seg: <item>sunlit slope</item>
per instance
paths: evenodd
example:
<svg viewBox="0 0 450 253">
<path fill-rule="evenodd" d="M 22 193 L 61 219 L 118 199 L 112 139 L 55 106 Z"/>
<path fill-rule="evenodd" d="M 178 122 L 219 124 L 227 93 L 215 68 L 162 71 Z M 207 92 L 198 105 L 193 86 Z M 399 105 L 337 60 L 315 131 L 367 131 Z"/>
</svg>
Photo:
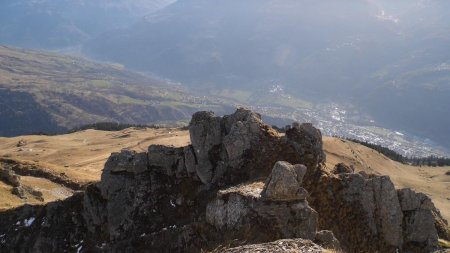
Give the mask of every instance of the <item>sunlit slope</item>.
<svg viewBox="0 0 450 253">
<path fill-rule="evenodd" d="M 0 136 L 10 136 L 40 132 L 56 132 L 63 129 L 69 129 L 84 124 L 105 121 L 127 123 L 148 124 L 184 121 L 189 120 L 193 112 L 203 109 L 213 109 L 220 112 L 223 108 L 223 102 L 207 98 L 196 96 L 170 83 L 125 70 L 122 66 L 96 63 L 84 59 L 37 51 L 23 50 L 8 47 L 0 46 L 0 116 L 2 120 L 0 126 Z"/>
</svg>

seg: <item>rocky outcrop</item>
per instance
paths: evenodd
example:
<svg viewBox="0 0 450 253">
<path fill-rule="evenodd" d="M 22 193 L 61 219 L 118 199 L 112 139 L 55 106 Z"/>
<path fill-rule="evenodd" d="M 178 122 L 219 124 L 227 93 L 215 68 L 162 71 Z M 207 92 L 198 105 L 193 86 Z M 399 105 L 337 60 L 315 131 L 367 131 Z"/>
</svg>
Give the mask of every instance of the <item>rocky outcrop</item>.
<svg viewBox="0 0 450 253">
<path fill-rule="evenodd" d="M 78 193 L 66 200 L 36 207 L 27 206 L 0 214 L 0 246 L 7 252 L 62 252 L 66 251 L 107 252 L 198 252 L 212 250 L 224 245 L 230 248 L 250 244 L 273 242 L 279 239 L 300 238 L 313 240 L 325 247 L 335 248 L 339 246 L 347 252 L 427 252 L 437 248 L 436 238 L 446 236 L 445 222 L 429 200 L 422 195 L 403 190 L 397 191 L 388 177 L 359 174 L 342 165 L 331 174 L 323 165 L 325 157 L 322 147 L 321 133 L 310 124 L 294 124 L 284 136 L 262 123 L 260 116 L 248 110 L 238 109 L 234 114 L 218 118 L 211 112 L 199 112 L 194 115 L 189 126 L 192 145 L 179 148 L 154 145 L 142 153 L 125 150 L 112 154 L 106 163 L 99 183 L 88 186 L 84 192 Z M 275 247 L 303 247 L 295 239 L 266 244 L 269 250 Z M 19 223 L 20 229 L 10 225 Z"/>
<path fill-rule="evenodd" d="M 12 186 L 14 187 L 18 187 L 21 185 L 20 182 L 20 176 L 16 175 L 12 170 L 5 167 L 0 167 L 0 180 L 7 184 Z"/>
<path fill-rule="evenodd" d="M 433 216 L 431 210 L 436 210 L 429 199 L 423 194 L 417 194 L 409 189 L 396 190 L 391 180 L 386 176 L 377 176 L 373 175 L 367 176 L 356 173 L 344 173 L 332 174 L 320 169 L 305 180 L 305 186 L 310 192 L 311 205 L 319 214 L 319 227 L 333 231 L 346 251 L 353 252 L 369 251 L 374 252 L 378 251 L 391 252 L 403 251 L 408 252 L 431 252 L 437 248 L 437 232 L 438 222 L 443 220 L 442 217 Z"/>
</svg>

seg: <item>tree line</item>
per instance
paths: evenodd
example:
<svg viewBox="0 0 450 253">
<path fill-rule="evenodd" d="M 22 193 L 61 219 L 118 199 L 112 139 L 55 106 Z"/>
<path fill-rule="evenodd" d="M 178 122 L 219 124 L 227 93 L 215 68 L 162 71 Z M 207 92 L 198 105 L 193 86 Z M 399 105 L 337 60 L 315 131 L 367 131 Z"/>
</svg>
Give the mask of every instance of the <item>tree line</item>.
<svg viewBox="0 0 450 253">
<path fill-rule="evenodd" d="M 386 147 L 376 144 L 371 143 L 364 141 L 348 138 L 344 139 L 357 143 L 375 150 L 389 158 L 395 161 L 405 164 L 416 166 L 428 166 L 435 167 L 450 166 L 450 158 L 431 155 L 426 157 L 407 157 L 400 154 Z"/>
</svg>

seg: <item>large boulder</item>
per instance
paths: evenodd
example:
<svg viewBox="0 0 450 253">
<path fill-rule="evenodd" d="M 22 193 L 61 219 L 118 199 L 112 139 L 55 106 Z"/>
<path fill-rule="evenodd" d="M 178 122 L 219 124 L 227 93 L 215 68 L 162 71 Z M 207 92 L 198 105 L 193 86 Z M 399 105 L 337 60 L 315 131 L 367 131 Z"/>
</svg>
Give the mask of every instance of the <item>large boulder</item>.
<svg viewBox="0 0 450 253">
<path fill-rule="evenodd" d="M 261 194 L 262 197 L 270 199 L 287 200 L 305 200 L 308 194 L 305 189 L 301 187 L 301 185 L 303 178 L 306 173 L 307 169 L 304 165 L 292 165 L 287 162 L 281 161 L 276 163 L 267 181 Z"/>
</svg>

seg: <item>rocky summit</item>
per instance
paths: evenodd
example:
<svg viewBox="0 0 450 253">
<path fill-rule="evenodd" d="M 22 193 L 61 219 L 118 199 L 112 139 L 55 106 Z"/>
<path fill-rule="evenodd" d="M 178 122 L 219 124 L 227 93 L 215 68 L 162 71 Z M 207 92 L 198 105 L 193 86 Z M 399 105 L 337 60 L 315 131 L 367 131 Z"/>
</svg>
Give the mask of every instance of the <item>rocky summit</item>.
<svg viewBox="0 0 450 253">
<path fill-rule="evenodd" d="M 325 252 L 329 249 L 347 252 L 431 252 L 439 250 L 438 239 L 450 239 L 448 224 L 427 195 L 408 189 L 396 189 L 389 177 L 357 173 L 349 166 L 339 163 L 335 169 L 326 168 L 321 132 L 309 124 L 294 124 L 283 135 L 263 123 L 259 115 L 247 109 L 239 109 L 233 114 L 219 118 L 210 112 L 195 112 L 189 125 L 191 145 L 179 148 L 152 144 L 144 154 L 126 150 L 111 155 L 105 165 L 100 182 L 91 185 L 67 199 L 42 206 L 26 206 L 0 213 L 0 248 L 2 252 Z"/>
</svg>

